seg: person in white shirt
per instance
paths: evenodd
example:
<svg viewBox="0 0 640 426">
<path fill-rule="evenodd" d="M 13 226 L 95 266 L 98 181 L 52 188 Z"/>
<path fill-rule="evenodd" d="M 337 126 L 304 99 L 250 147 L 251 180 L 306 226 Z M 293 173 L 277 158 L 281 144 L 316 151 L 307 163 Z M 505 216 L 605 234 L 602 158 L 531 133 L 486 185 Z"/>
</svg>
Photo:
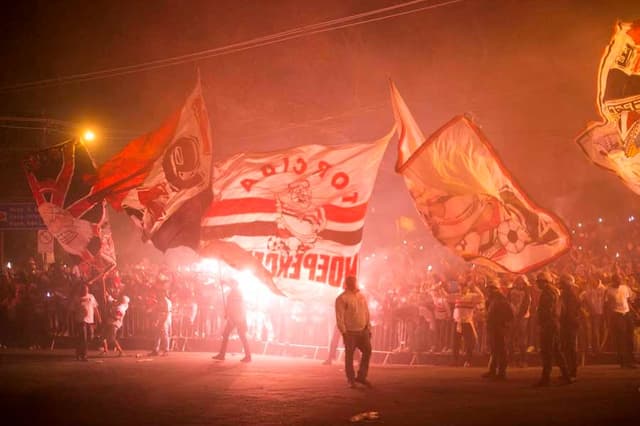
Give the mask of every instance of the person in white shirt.
<svg viewBox="0 0 640 426">
<path fill-rule="evenodd" d="M 636 368 L 633 353 L 633 332 L 634 328 L 633 319 L 630 310 L 630 302 L 635 296 L 632 290 L 626 285 L 622 283 L 622 279 L 619 274 L 612 275 L 612 286 L 607 290 L 606 299 L 606 304 L 611 312 L 611 316 L 616 343 L 619 363 L 622 368 Z"/>
<path fill-rule="evenodd" d="M 155 313 L 156 317 L 155 324 L 155 341 L 154 348 L 149 355 L 152 356 L 159 356 L 157 355 L 167 356 L 170 348 L 170 334 L 172 314 L 172 302 L 169 298 L 166 290 L 162 288 L 158 290 L 157 302 L 155 308 Z"/>
<path fill-rule="evenodd" d="M 98 309 L 98 304 L 94 296 L 89 293 L 89 289 L 86 284 L 82 284 L 79 295 L 73 301 L 70 311 L 74 316 L 75 327 L 77 339 L 76 352 L 76 359 L 80 361 L 87 361 L 88 342 L 93 338 L 94 325 L 101 322 L 100 313 Z"/>
<path fill-rule="evenodd" d="M 117 300 L 109 296 L 109 302 L 111 303 L 109 315 L 104 328 L 103 350 L 103 354 L 107 354 L 109 343 L 113 344 L 119 356 L 123 356 L 124 353 L 117 339 L 117 332 L 122 327 L 123 321 L 129 306 L 130 298 L 122 294 Z"/>
<path fill-rule="evenodd" d="M 464 366 L 471 367 L 472 356 L 477 340 L 477 332 L 474 321 L 474 312 L 479 304 L 484 303 L 484 294 L 474 285 L 470 285 L 466 283 L 460 283 L 461 294 L 457 296 L 452 296 L 455 301 L 453 316 L 454 323 L 453 340 L 453 365 L 459 366 L 459 354 L 461 341 L 464 340 L 465 349 Z"/>
<path fill-rule="evenodd" d="M 355 276 L 348 276 L 345 280 L 345 291 L 337 297 L 335 304 L 336 324 L 343 337 L 345 348 L 345 371 L 349 385 L 353 388 L 357 382 L 371 388 L 371 383 L 367 380 L 369 364 L 372 351 L 371 343 L 370 316 L 367 300 L 358 288 Z M 354 352 L 356 348 L 360 350 L 362 356 L 357 376 L 355 374 L 353 363 Z"/>
</svg>

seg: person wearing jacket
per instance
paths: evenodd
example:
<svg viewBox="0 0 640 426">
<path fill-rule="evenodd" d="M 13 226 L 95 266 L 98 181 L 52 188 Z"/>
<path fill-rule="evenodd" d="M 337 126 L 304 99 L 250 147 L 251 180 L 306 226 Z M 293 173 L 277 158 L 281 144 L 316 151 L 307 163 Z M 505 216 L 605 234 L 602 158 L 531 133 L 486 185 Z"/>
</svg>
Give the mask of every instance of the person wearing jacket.
<svg viewBox="0 0 640 426">
<path fill-rule="evenodd" d="M 498 283 L 492 280 L 487 287 L 487 329 L 488 341 L 491 351 L 489 371 L 481 377 L 496 380 L 506 380 L 507 358 L 506 338 L 510 324 L 513 320 L 514 315 L 511 306 L 505 296 L 500 292 Z"/>
<path fill-rule="evenodd" d="M 577 338 L 581 315 L 581 304 L 578 295 L 578 287 L 576 286 L 574 277 L 569 274 L 563 274 L 560 278 L 560 298 L 561 302 L 560 327 L 560 345 L 566 360 L 569 374 L 574 380 L 577 376 Z"/>
<path fill-rule="evenodd" d="M 551 274 L 547 272 L 543 272 L 537 275 L 536 283 L 541 291 L 537 312 L 538 320 L 540 331 L 540 353 L 543 367 L 541 377 L 536 386 L 549 386 L 552 364 L 554 360 L 560 368 L 563 382 L 569 384 L 573 382 L 569 373 L 564 355 L 560 350 L 559 331 L 559 292 L 555 286 L 553 286 Z"/>
<path fill-rule="evenodd" d="M 345 372 L 350 387 L 355 387 L 358 382 L 368 387 L 372 384 L 367 380 L 369 364 L 372 351 L 370 325 L 370 315 L 367 300 L 358 288 L 355 276 L 347 276 L 345 280 L 345 290 L 337 297 L 335 304 L 336 324 L 343 338 L 345 349 Z M 362 356 L 357 376 L 355 374 L 353 363 L 354 352 L 356 348 L 360 350 Z"/>
</svg>

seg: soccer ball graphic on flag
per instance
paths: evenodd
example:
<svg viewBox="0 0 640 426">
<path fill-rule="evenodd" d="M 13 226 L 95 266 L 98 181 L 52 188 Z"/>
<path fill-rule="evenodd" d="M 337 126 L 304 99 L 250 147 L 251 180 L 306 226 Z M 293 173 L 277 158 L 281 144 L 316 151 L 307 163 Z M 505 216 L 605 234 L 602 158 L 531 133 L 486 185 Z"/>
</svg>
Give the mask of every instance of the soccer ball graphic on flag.
<svg viewBox="0 0 640 426">
<path fill-rule="evenodd" d="M 511 216 L 499 224 L 497 231 L 499 241 L 509 253 L 520 253 L 525 247 L 529 240 L 529 236 L 522 222 L 515 216 Z"/>
</svg>

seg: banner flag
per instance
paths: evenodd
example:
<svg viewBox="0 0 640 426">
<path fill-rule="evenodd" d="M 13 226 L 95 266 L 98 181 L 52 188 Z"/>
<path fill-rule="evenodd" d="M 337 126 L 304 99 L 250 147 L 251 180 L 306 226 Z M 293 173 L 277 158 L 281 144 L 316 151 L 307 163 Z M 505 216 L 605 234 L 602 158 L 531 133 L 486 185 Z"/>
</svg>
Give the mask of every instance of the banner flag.
<svg viewBox="0 0 640 426">
<path fill-rule="evenodd" d="M 24 160 L 23 165 L 29 185 L 37 205 L 39 213 L 48 230 L 60 244 L 65 251 L 80 258 L 82 262 L 95 267 L 102 272 L 115 266 L 116 260 L 111 231 L 104 201 L 97 201 L 93 198 L 91 185 L 87 183 L 87 177 L 95 173 L 95 166 L 85 146 L 78 141 L 71 141 L 52 148 L 32 153 Z"/>
<path fill-rule="evenodd" d="M 254 256 L 270 274 L 279 290 L 289 296 L 300 298 L 313 297 L 324 294 L 335 296 L 347 275 L 357 275 L 358 255 L 362 242 L 366 211 L 381 160 L 392 133 L 372 144 L 351 144 L 338 146 L 308 145 L 275 152 L 239 154 L 215 166 L 213 188 L 214 198 L 202 223 L 203 240 L 221 240 L 234 243 Z"/>
<path fill-rule="evenodd" d="M 399 158 L 397 170 L 403 177 L 418 211 L 435 238 L 467 261 L 484 265 L 501 272 L 523 273 L 539 267 L 557 258 L 570 249 L 570 237 L 562 222 L 552 214 L 537 207 L 527 196 L 510 175 L 479 128 L 465 117 L 456 117 L 442 127 L 427 139 L 422 141 L 415 139 L 415 135 L 422 135 L 404 102 L 392 84 L 392 103 L 398 121 L 396 127 L 399 137 Z"/>
<path fill-rule="evenodd" d="M 197 249 L 199 242 L 200 222 L 203 214 L 211 200 L 211 190 L 212 146 L 209 121 L 200 81 L 180 110 L 167 119 L 159 129 L 133 140 L 121 151 L 99 168 L 94 184 L 94 195 L 105 197 L 116 210 L 124 210 L 142 230 L 144 240 L 151 240 L 156 247 L 162 251 L 182 245 Z"/>
<path fill-rule="evenodd" d="M 597 100 L 602 122 L 589 125 L 585 131 L 579 135 L 576 141 L 590 160 L 597 165 L 617 174 L 630 189 L 640 195 L 640 131 L 640 20 L 632 23 L 617 23 L 615 33 L 601 60 L 598 78 L 598 94 Z"/>
</svg>

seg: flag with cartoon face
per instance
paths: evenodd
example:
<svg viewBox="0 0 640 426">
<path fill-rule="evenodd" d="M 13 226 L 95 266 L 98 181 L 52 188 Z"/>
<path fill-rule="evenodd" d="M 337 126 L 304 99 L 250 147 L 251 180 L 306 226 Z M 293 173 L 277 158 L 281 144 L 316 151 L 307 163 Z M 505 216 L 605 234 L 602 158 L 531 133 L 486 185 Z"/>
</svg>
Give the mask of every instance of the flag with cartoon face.
<svg viewBox="0 0 640 426">
<path fill-rule="evenodd" d="M 510 175 L 479 128 L 465 117 L 456 117 L 425 139 L 407 107 L 396 88 L 392 85 L 392 101 L 396 118 L 396 129 L 399 135 L 399 154 L 396 169 L 403 177 L 420 215 L 436 239 L 467 261 L 484 265 L 501 272 L 507 271 L 521 273 L 537 268 L 551 261 L 567 251 L 570 246 L 570 238 L 562 222 L 552 214 L 541 209 L 531 201 Z"/>
<path fill-rule="evenodd" d="M 106 203 L 102 200 L 96 200 L 92 195 L 92 188 L 86 178 L 96 171 L 94 164 L 85 146 L 77 141 L 71 141 L 51 148 L 32 153 L 24 160 L 23 165 L 29 185 L 37 205 L 39 213 L 48 230 L 60 244 L 66 252 L 78 257 L 84 264 L 95 267 L 99 271 L 104 271 L 114 266 L 116 262 L 114 248 L 106 208 Z"/>
<path fill-rule="evenodd" d="M 215 165 L 213 185 L 214 198 L 202 222 L 202 235 L 204 242 L 219 240 L 240 247 L 257 259 L 257 263 L 272 276 L 278 291 L 295 298 L 306 299 L 328 296 L 335 298 L 347 275 L 357 275 L 359 251 L 362 243 L 367 208 L 381 160 L 392 134 L 374 143 L 358 143 L 334 146 L 322 145 L 306 145 L 269 153 L 242 153 Z M 250 264 L 245 260 L 235 261 L 229 263 Z"/>
<path fill-rule="evenodd" d="M 577 142 L 589 159 L 597 165 L 616 174 L 633 191 L 640 194 L 640 146 L 640 20 L 632 23 L 617 23 L 614 36 L 604 52 L 599 69 L 597 102 L 603 122 L 590 124 L 585 131 L 578 136 Z"/>
</svg>

